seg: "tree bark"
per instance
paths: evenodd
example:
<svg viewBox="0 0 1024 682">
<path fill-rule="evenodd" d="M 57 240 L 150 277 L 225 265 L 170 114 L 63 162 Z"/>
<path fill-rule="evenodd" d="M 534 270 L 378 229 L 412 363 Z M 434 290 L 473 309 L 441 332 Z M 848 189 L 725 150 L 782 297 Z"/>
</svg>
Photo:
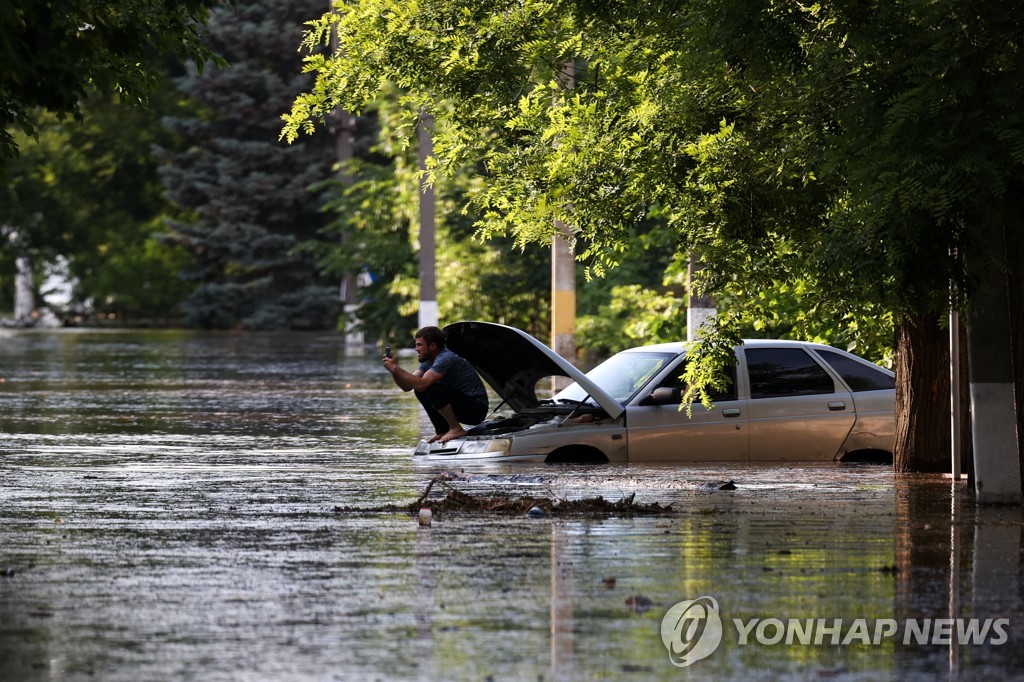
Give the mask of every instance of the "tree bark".
<svg viewBox="0 0 1024 682">
<path fill-rule="evenodd" d="M 936 315 L 904 316 L 896 327 L 896 437 L 894 453 L 894 468 L 896 472 L 945 472 L 951 469 L 950 385 L 949 335 L 940 326 Z"/>
</svg>

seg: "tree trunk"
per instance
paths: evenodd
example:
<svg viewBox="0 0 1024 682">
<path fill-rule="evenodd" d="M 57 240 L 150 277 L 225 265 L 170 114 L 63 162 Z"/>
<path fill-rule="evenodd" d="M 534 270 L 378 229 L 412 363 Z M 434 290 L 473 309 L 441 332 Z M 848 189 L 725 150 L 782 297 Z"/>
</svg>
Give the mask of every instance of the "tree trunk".
<svg viewBox="0 0 1024 682">
<path fill-rule="evenodd" d="M 947 332 L 941 328 L 936 315 L 904 316 L 896 327 L 896 438 L 894 456 L 894 467 L 896 472 L 945 472 L 951 469 L 950 385 L 949 337 Z"/>
<path fill-rule="evenodd" d="M 965 324 L 959 324 L 959 347 L 960 351 L 959 372 L 960 398 L 960 437 L 959 441 L 961 458 L 961 473 L 967 476 L 969 481 L 973 486 L 973 444 L 970 393 L 970 378 L 967 330 Z"/>
</svg>

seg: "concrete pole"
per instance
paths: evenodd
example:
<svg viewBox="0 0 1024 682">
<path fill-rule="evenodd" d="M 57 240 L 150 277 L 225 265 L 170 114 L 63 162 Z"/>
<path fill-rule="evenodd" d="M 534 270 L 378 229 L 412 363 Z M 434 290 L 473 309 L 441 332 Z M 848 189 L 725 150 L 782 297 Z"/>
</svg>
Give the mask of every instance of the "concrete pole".
<svg viewBox="0 0 1024 682">
<path fill-rule="evenodd" d="M 33 322 L 32 315 L 35 307 L 33 273 L 29 259 L 24 255 L 18 255 L 16 259 L 14 314 L 15 323 L 19 326 L 31 326 Z"/>
<path fill-rule="evenodd" d="M 951 441 L 952 476 L 954 480 L 961 480 L 961 412 L 960 389 L 960 362 L 959 315 L 956 310 L 951 310 L 949 323 L 950 341 L 950 365 L 951 430 Z"/>
<path fill-rule="evenodd" d="M 576 355 L 575 325 L 576 315 L 576 264 L 571 243 L 571 229 L 560 220 L 555 220 L 552 243 L 551 316 L 552 350 L 570 362 L 575 363 Z M 575 73 L 575 62 L 568 62 L 563 66 L 562 83 L 566 90 L 574 89 Z M 569 385 L 570 381 L 564 377 L 553 377 L 552 389 L 556 392 Z"/>
<path fill-rule="evenodd" d="M 704 264 L 699 261 L 695 253 L 691 251 L 689 256 L 687 289 L 688 293 L 687 324 L 687 342 L 696 341 L 698 331 L 705 322 L 715 317 L 717 313 L 716 305 L 712 297 L 706 294 L 695 293 L 694 283 L 696 274 L 704 268 Z"/>
<path fill-rule="evenodd" d="M 419 239 L 420 295 L 418 320 L 420 328 L 428 326 L 439 326 L 439 318 L 436 279 L 436 215 L 435 192 L 433 185 L 429 183 L 426 175 L 427 161 L 433 154 L 433 144 L 432 137 L 435 118 L 427 111 L 421 109 L 418 129 L 419 167 L 421 174 L 421 188 L 419 206 Z"/>
<path fill-rule="evenodd" d="M 975 304 L 968 317 L 968 350 L 970 366 L 970 386 L 975 483 L 978 502 L 982 504 L 1021 504 L 1023 500 L 1019 453 L 1010 326 L 1008 280 L 1002 268 L 986 263 L 974 299 Z M 989 253 L 998 256 L 1007 252 L 1003 230 L 999 227 L 989 228 L 986 246 Z"/>
<path fill-rule="evenodd" d="M 360 303 L 358 278 L 355 272 L 347 271 L 343 274 L 340 290 L 340 299 L 342 303 L 345 328 L 345 346 L 348 351 L 359 353 L 365 351 L 365 337 L 361 327 L 359 316 Z M 354 156 L 354 137 L 355 121 L 353 116 L 346 111 L 339 109 L 335 111 L 336 129 L 336 146 L 339 165 L 339 178 L 345 190 L 353 184 L 354 180 L 346 165 Z M 342 248 L 351 247 L 351 239 L 344 231 L 341 236 Z"/>
<path fill-rule="evenodd" d="M 35 309 L 34 286 L 34 278 L 29 258 L 23 251 L 19 231 L 7 225 L 0 225 L 0 237 L 5 238 L 16 252 L 15 267 L 14 321 L 17 326 L 31 326 L 34 322 L 32 316 Z"/>
<path fill-rule="evenodd" d="M 365 352 L 365 338 L 361 327 L 358 313 L 360 306 L 358 276 L 353 271 L 346 271 L 342 276 L 339 295 L 342 306 L 345 329 L 345 346 L 347 351 L 358 353 Z M 354 179 L 348 169 L 347 163 L 354 157 L 355 117 L 345 109 L 337 108 L 332 113 L 331 131 L 336 135 L 336 156 L 339 166 L 339 177 L 344 191 L 353 185 Z M 336 54 L 340 48 L 337 33 L 331 35 L 331 51 Z M 340 240 L 343 250 L 348 242 L 346 233 L 342 232 Z M 334 0 L 328 0 L 328 11 L 334 11 Z"/>
<path fill-rule="evenodd" d="M 576 265 L 571 244 L 569 229 L 560 221 L 555 221 L 555 232 L 552 245 L 551 306 L 552 349 L 558 354 L 571 362 L 575 362 L 576 354 L 575 326 L 576 312 Z M 553 387 L 556 392 L 571 383 L 564 377 L 555 377 Z"/>
</svg>

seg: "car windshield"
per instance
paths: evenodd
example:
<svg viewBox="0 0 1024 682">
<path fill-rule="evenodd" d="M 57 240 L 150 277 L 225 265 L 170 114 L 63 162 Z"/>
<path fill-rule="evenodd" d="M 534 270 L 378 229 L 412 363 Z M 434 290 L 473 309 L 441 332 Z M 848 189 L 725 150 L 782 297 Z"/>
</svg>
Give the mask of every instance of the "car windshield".
<svg viewBox="0 0 1024 682">
<path fill-rule="evenodd" d="M 622 352 L 610 358 L 587 373 L 587 377 L 621 403 L 627 402 L 671 361 L 677 356 L 672 353 L 640 352 Z M 555 402 L 578 402 L 587 398 L 587 393 L 580 385 L 573 383 L 555 396 Z"/>
</svg>

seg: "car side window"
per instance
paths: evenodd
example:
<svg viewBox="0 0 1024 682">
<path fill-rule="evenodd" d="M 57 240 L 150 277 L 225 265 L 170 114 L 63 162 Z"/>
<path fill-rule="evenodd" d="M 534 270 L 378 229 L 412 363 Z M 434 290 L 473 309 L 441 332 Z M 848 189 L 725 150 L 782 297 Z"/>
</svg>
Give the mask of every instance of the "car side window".
<svg viewBox="0 0 1024 682">
<path fill-rule="evenodd" d="M 752 398 L 762 398 L 805 395 L 826 394 L 835 392 L 835 382 L 821 366 L 805 351 L 799 348 L 761 348 L 757 349 L 746 349 L 746 354 Z"/>
<path fill-rule="evenodd" d="M 719 402 L 732 401 L 737 399 L 736 377 L 736 370 L 735 365 L 729 365 L 725 369 L 727 384 L 724 391 L 711 390 L 710 395 L 712 402 Z M 687 386 L 681 377 L 685 367 L 685 361 L 678 364 L 661 383 L 659 387 L 675 388 L 682 392 L 686 392 Z"/>
<path fill-rule="evenodd" d="M 817 350 L 818 354 L 843 378 L 852 391 L 856 392 L 893 389 L 895 385 L 894 378 L 877 369 L 837 352 L 825 350 Z"/>
</svg>

